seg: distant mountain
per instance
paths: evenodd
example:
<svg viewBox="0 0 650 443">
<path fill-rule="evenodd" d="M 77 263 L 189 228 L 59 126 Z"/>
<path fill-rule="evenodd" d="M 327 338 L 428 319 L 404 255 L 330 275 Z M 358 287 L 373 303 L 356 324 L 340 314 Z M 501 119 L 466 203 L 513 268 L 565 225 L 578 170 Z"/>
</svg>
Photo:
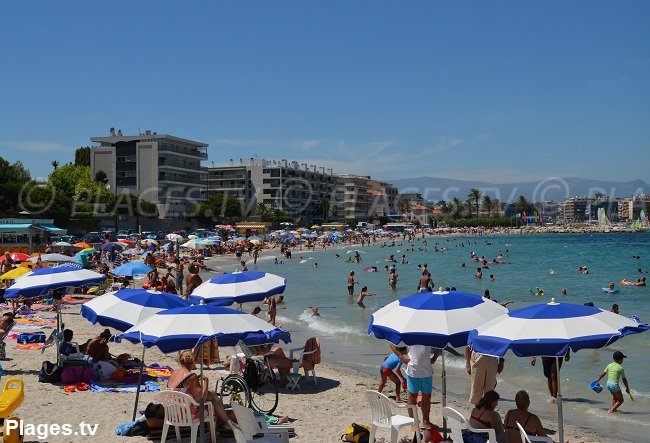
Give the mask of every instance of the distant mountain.
<svg viewBox="0 0 650 443">
<path fill-rule="evenodd" d="M 412 178 L 390 180 L 401 192 L 419 192 L 426 200 L 435 201 L 443 200 L 448 201 L 456 197 L 465 201 L 471 188 L 479 188 L 483 195 L 487 194 L 504 202 L 515 202 L 520 195 L 524 195 L 529 201 L 555 201 L 560 202 L 570 196 L 593 196 L 600 193 L 612 198 L 643 194 L 650 194 L 650 185 L 642 180 L 635 180 L 624 182 L 618 182 L 576 178 L 550 178 L 540 181 L 504 184 L 499 184 L 477 181 L 469 181 L 430 177 Z"/>
</svg>

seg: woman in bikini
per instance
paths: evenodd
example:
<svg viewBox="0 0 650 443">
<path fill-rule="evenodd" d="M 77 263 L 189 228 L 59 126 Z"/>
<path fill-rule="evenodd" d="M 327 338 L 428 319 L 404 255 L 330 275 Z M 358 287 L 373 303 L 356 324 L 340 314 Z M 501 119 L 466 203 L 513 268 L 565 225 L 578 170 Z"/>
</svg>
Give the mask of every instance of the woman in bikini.
<svg viewBox="0 0 650 443">
<path fill-rule="evenodd" d="M 479 429 L 494 429 L 495 431 L 498 443 L 505 443 L 505 431 L 503 423 L 499 413 L 495 410 L 500 399 L 499 394 L 492 390 L 485 393 L 476 406 L 472 411 L 469 422 L 470 426 Z M 487 433 L 467 433 L 466 443 L 485 443 L 487 440 Z"/>
<path fill-rule="evenodd" d="M 546 436 L 543 426 L 538 416 L 529 412 L 528 409 L 530 402 L 529 394 L 524 390 L 519 390 L 515 396 L 515 401 L 517 408 L 508 411 L 505 416 L 504 425 L 506 432 L 506 443 L 522 443 L 519 430 L 516 424 L 518 422 L 521 424 L 527 434 L 533 436 Z"/>
<path fill-rule="evenodd" d="M 167 386 L 169 389 L 183 392 L 192 396 L 196 402 L 200 402 L 201 395 L 201 391 L 203 391 L 204 402 L 212 402 L 217 418 L 217 424 L 224 424 L 231 420 L 236 421 L 233 416 L 229 416 L 226 412 L 221 399 L 213 392 L 208 390 L 208 385 L 209 381 L 207 377 L 203 376 L 203 389 L 201 389 L 199 376 L 192 372 L 196 367 L 192 351 L 187 350 L 180 352 L 178 360 L 180 365 L 179 369 L 173 372 L 168 381 Z M 193 407 L 192 412 L 193 416 L 198 417 L 200 412 L 198 408 Z"/>
</svg>

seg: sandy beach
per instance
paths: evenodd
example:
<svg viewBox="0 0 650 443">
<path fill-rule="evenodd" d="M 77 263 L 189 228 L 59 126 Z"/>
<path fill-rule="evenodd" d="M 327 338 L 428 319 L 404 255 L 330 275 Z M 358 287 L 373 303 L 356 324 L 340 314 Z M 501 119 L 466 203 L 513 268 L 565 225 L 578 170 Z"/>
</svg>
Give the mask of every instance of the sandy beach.
<svg viewBox="0 0 650 443">
<path fill-rule="evenodd" d="M 134 393 L 74 392 L 65 394 L 63 386 L 38 382 L 38 371 L 43 360 L 55 360 L 54 348 L 47 349 L 44 354 L 39 351 L 13 349 L 16 343 L 12 340 L 7 342 L 7 355 L 10 360 L 2 362 L 5 372 L 3 382 L 10 377 L 19 377 L 25 382 L 25 402 L 14 414 L 29 424 L 71 424 L 73 430 L 80 434 L 71 436 L 25 436 L 25 442 L 45 441 L 54 442 L 112 442 L 116 441 L 133 442 L 145 442 L 147 438 L 137 437 L 116 437 L 115 427 L 130 420 L 134 403 Z M 337 442 L 350 422 L 369 423 L 370 416 L 364 393 L 368 389 L 376 389 L 377 380 L 356 372 L 334 368 L 325 362 L 317 367 L 318 385 L 303 379 L 300 390 L 290 391 L 282 389 L 276 414 L 287 414 L 293 422 L 297 436 L 291 441 L 302 442 Z M 75 330 L 75 340 L 82 342 L 97 335 L 103 328 L 92 325 L 79 315 L 79 306 L 69 306 L 64 309 L 63 319 L 66 327 Z M 568 426 L 566 428 L 566 440 L 573 442 L 601 442 L 595 434 Z M 165 355 L 153 348 L 146 355 L 146 364 L 156 363 L 176 367 L 174 354 Z M 129 343 L 115 343 L 110 346 L 112 354 L 129 353 L 134 356 L 140 355 L 142 349 Z M 442 423 L 439 391 L 433 391 L 432 421 L 438 424 Z M 97 427 L 95 436 L 83 436 L 78 429 L 81 422 Z M 467 404 L 460 399 L 450 399 L 450 405 L 467 415 L 469 411 Z M 141 394 L 140 409 L 144 408 L 148 402 L 153 401 L 156 393 L 145 392 Z M 210 368 L 206 371 L 212 386 L 221 375 L 215 370 Z M 504 414 L 513 402 L 502 402 L 500 413 Z M 545 423 L 547 428 L 556 429 L 555 424 Z M 393 395 L 392 387 L 387 387 L 386 394 Z M 433 388 L 440 388 L 438 376 Z M 228 442 L 233 439 L 220 438 L 219 441 Z M 387 437 L 386 433 L 380 433 L 378 437 Z M 42 315 L 53 314 L 43 310 Z"/>
</svg>

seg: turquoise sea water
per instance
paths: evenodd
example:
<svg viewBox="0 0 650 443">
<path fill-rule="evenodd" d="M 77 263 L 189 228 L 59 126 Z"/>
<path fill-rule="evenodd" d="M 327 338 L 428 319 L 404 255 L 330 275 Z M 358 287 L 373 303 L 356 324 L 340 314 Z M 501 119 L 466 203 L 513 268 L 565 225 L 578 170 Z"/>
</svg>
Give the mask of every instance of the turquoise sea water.
<svg viewBox="0 0 650 443">
<path fill-rule="evenodd" d="M 643 321 L 650 321 L 650 287 L 620 287 L 620 279 L 635 280 L 641 276 L 637 269 L 650 270 L 650 233 L 630 234 L 602 234 L 460 237 L 428 237 L 426 252 L 420 238 L 413 243 L 413 252 L 407 242 L 397 240 L 395 247 L 380 248 L 379 244 L 364 248 L 354 245 L 313 252 L 295 250 L 291 259 L 275 266 L 273 258 L 280 252 L 266 251 L 256 266 L 249 262 L 249 268 L 275 273 L 287 277 L 286 303 L 278 313 L 283 328 L 293 331 L 294 343 L 300 344 L 309 336 L 321 336 L 324 360 L 363 371 L 378 379 L 378 367 L 388 350 L 386 343 L 366 334 L 369 320 L 373 311 L 399 298 L 415 293 L 419 277 L 418 263 L 427 263 L 437 288 L 454 286 L 460 291 L 482 294 L 486 288 L 498 301 L 514 300 L 509 308 L 514 309 L 552 299 L 577 303 L 594 302 L 597 307 L 607 309 L 618 302 L 622 316 L 636 315 Z M 606 349 L 578 351 L 562 368 L 561 376 L 565 421 L 594 430 L 608 441 L 647 441 L 650 434 L 650 377 L 646 374 L 650 363 L 650 332 L 624 338 Z M 556 429 L 556 406 L 548 402 L 549 397 L 540 362 L 532 368 L 528 358 L 518 358 L 509 352 L 504 372 L 500 375 L 497 390 L 505 400 L 512 400 L 517 389 L 526 388 L 531 392 L 532 410 L 541 415 L 546 428 Z M 622 350 L 629 358 L 625 360 L 624 367 L 636 401 L 627 401 L 616 416 L 607 416 L 611 398 L 607 391 L 597 394 L 588 388 L 589 382 L 610 362 L 613 350 Z M 448 390 L 462 400 L 468 396 L 469 382 L 462 358 L 450 357 L 448 361 Z M 357 295 L 363 284 L 378 295 L 365 299 L 367 309 L 362 310 L 347 296 L 346 277 L 353 269 L 360 284 L 355 290 Z M 477 265 L 469 259 L 471 250 L 491 261 L 501 250 L 511 265 L 493 265 L 484 271 L 482 281 L 474 278 Z M 400 279 L 396 290 L 389 289 L 384 264 L 391 253 L 398 259 L 405 254 L 409 264 L 396 264 Z M 361 250 L 362 263 L 349 264 L 343 261 L 355 250 Z M 601 289 L 613 280 L 621 291 L 615 295 L 605 294 Z M 313 317 L 307 309 L 308 305 L 319 306 L 322 317 Z M 545 297 L 532 296 L 529 289 L 544 288 Z M 586 276 L 575 271 L 580 266 L 587 266 L 590 272 Z M 377 273 L 364 272 L 363 268 L 374 265 L 380 269 Z M 501 402 L 502 414 L 514 404 Z M 437 376 L 433 388 L 440 389 L 440 380 Z M 434 246 L 448 249 L 443 252 L 434 252 Z M 568 296 L 560 295 L 563 288 L 567 288 Z M 489 281 L 490 274 L 495 275 L 495 281 Z"/>
</svg>

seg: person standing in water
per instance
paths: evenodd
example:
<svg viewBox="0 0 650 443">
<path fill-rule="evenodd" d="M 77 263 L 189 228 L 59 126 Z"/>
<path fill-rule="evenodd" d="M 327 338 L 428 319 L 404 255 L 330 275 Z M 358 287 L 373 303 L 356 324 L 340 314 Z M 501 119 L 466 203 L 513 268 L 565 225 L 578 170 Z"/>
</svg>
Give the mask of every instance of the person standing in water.
<svg viewBox="0 0 650 443">
<path fill-rule="evenodd" d="M 354 276 L 355 275 L 354 271 L 350 271 L 347 281 L 347 287 L 349 296 L 352 297 L 354 294 L 354 286 L 357 282 L 355 281 Z"/>
<path fill-rule="evenodd" d="M 363 309 L 365 309 L 365 305 L 363 303 L 364 298 L 368 296 L 373 296 L 377 294 L 370 292 L 367 290 L 367 286 L 363 286 L 365 287 L 362 287 L 361 292 L 357 299 L 357 304 Z"/>
</svg>

